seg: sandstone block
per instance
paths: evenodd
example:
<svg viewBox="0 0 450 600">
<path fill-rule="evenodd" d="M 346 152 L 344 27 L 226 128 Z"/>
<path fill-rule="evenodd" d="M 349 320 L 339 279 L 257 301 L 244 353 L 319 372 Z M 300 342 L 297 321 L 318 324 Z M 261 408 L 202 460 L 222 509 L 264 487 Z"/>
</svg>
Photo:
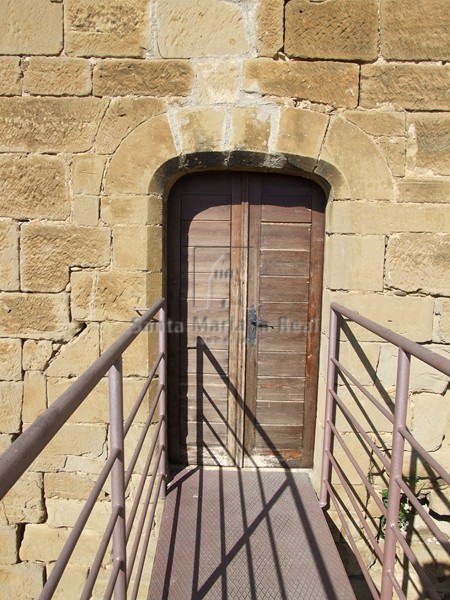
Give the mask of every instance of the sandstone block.
<svg viewBox="0 0 450 600">
<path fill-rule="evenodd" d="M 267 152 L 269 139 L 271 128 L 271 114 L 270 112 L 253 108 L 234 108 L 232 112 L 232 147 L 237 150 L 242 149 L 263 152 Z"/>
<path fill-rule="evenodd" d="M 96 481 L 95 476 L 79 473 L 71 473 L 60 472 L 56 473 L 44 473 L 44 486 L 46 498 L 57 498 L 69 500 L 86 500 L 90 493 Z M 99 498 L 104 500 L 105 493 L 101 492 Z"/>
<path fill-rule="evenodd" d="M 38 598 L 44 584 L 44 565 L 35 563 L 22 562 L 17 564 L 8 566 L 0 566 L 0 578 L 2 585 L 1 595 L 5 600 L 9 598 Z"/>
<path fill-rule="evenodd" d="M 259 4 L 256 17 L 257 21 L 257 51 L 258 55 L 262 56 L 273 57 L 283 47 L 284 13 L 284 5 L 283 0 L 262 0 Z"/>
<path fill-rule="evenodd" d="M 52 294 L 0 293 L 0 335 L 14 337 L 28 337 L 34 339 L 69 339 L 78 327 L 70 323 L 69 316 L 68 298 L 66 294 L 57 295 Z"/>
<path fill-rule="evenodd" d="M 178 113 L 177 117 L 178 125 L 182 135 L 183 153 L 186 154 L 197 152 L 213 151 L 222 150 L 225 130 L 225 109 L 197 109 L 189 110 Z"/>
<path fill-rule="evenodd" d="M 162 225 L 162 210 L 163 206 L 161 196 L 152 195 L 150 196 L 104 196 L 101 201 L 101 218 L 104 223 L 108 225 L 144 224 L 157 225 Z"/>
<path fill-rule="evenodd" d="M 75 320 L 91 320 L 102 321 L 106 320 L 121 321 L 127 320 L 131 322 L 135 315 L 133 307 L 149 306 L 161 296 L 161 287 L 162 283 L 160 274 L 130 273 L 122 272 L 98 273 L 94 278 L 91 273 L 76 272 L 72 274 L 72 314 Z"/>
<path fill-rule="evenodd" d="M 406 139 L 404 138 L 391 139 L 387 138 L 381 138 L 377 140 L 377 144 L 385 157 L 391 171 L 394 176 L 398 177 L 402 177 L 405 175 L 406 163 L 407 158 Z"/>
<path fill-rule="evenodd" d="M 135 128 L 144 121 L 165 111 L 166 107 L 165 101 L 160 99 L 143 97 L 137 98 L 130 97 L 124 98 L 112 98 L 105 115 L 101 123 L 95 142 L 95 151 L 102 154 L 109 154 L 114 152 L 122 140 Z"/>
<path fill-rule="evenodd" d="M 152 367 L 158 353 L 157 348 L 158 343 L 157 334 L 158 336 L 156 323 L 155 326 L 141 332 L 123 356 L 123 371 L 125 376 L 146 376 Z M 130 327 L 130 322 L 126 323 L 103 323 L 101 333 L 102 352 L 106 350 L 122 333 Z"/>
<path fill-rule="evenodd" d="M 91 323 L 72 340 L 62 347 L 59 353 L 52 360 L 47 370 L 48 377 L 75 377 L 80 375 L 99 357 L 99 324 Z"/>
<path fill-rule="evenodd" d="M 0 21 L 2 25 L 2 35 L 0 39 L 0 54 L 25 55 L 58 55 L 63 47 L 63 9 L 62 5 L 42 0 L 24 0 L 20 2 L 13 0 L 5 0 L 0 6 Z"/>
<path fill-rule="evenodd" d="M 12 156 L 2 155 L 0 159 L 0 210 L 2 215 L 20 219 L 31 219 L 35 218 L 56 219 L 64 220 L 70 214 L 69 193 L 67 183 L 68 174 L 64 163 L 59 157 L 31 155 L 27 156 Z"/>
<path fill-rule="evenodd" d="M 418 292 L 432 294 L 450 295 L 450 280 L 448 276 L 448 268 L 450 252 L 450 234 L 424 234 L 406 233 L 402 234 L 395 234 L 389 238 L 386 255 L 386 283 L 389 287 L 407 292 Z"/>
<path fill-rule="evenodd" d="M 96 98 L 49 98 L 20 97 L 16 98 L 0 98 L 0 151 L 31 152 L 84 152 L 90 149 L 93 143 L 95 135 L 105 108 L 103 100 Z"/>
<path fill-rule="evenodd" d="M 274 61 L 267 59 L 254 59 L 246 62 L 244 67 L 245 71 L 244 87 L 245 91 L 284 97 L 302 99 L 328 104 L 337 107 L 356 107 L 358 99 L 359 69 L 357 65 L 325 61 L 320 62 Z M 323 81 L 327 81 L 327 86 L 323 85 Z"/>
<path fill-rule="evenodd" d="M 287 108 L 281 110 L 280 123 L 278 137 L 276 142 L 275 151 L 284 153 L 298 155 L 312 158 L 316 163 L 320 151 L 328 124 L 329 118 L 324 114 L 312 111 L 299 109 Z"/>
<path fill-rule="evenodd" d="M 136 226 L 118 226 L 113 229 L 113 258 L 114 268 L 124 269 L 133 271 L 138 270 L 150 272 L 159 272 L 162 267 L 162 227 L 146 226 L 147 227 Z"/>
<path fill-rule="evenodd" d="M 20 381 L 22 378 L 22 351 L 21 340 L 13 339 L 0 338 L 0 354 L 1 358 L 0 365 L 0 380 L 13 381 Z"/>
<path fill-rule="evenodd" d="M 408 179 L 398 182 L 399 198 L 397 199 L 401 202 L 432 203 L 450 203 L 450 181 L 447 179 L 432 178 L 434 179 L 420 179 L 418 180 Z"/>
<path fill-rule="evenodd" d="M 450 84 L 450 65 L 414 64 L 382 64 L 380 65 L 362 65 L 361 70 L 361 92 L 360 103 L 362 107 L 369 108 L 388 105 L 409 110 L 450 110 L 450 101 L 447 90 Z"/>
<path fill-rule="evenodd" d="M 345 111 L 345 118 L 353 123 L 370 135 L 379 136 L 405 136 L 406 124 L 405 113 L 397 112 L 365 111 Z"/>
<path fill-rule="evenodd" d="M 188 0 L 173 0 L 169 3 L 162 0 L 158 0 L 157 5 L 158 31 L 158 48 L 163 58 L 192 58 L 202 56 L 216 56 L 244 54 L 250 50 L 249 43 L 247 37 L 242 7 L 222 0 L 211 2 L 207 0 L 198 0 L 194 4 Z"/>
<path fill-rule="evenodd" d="M 413 408 L 413 416 L 412 433 L 416 439 L 428 452 L 432 452 L 438 449 L 442 445 L 445 435 L 446 419 L 442 417 L 447 413 L 445 399 L 442 395 L 434 394 L 416 394 L 412 396 Z"/>
<path fill-rule="evenodd" d="M 0 285 L 3 290 L 7 291 L 19 290 L 19 231 L 17 223 L 7 220 L 0 220 Z"/>
<path fill-rule="evenodd" d="M 18 528 L 15 524 L 11 526 L 4 526 L 0 527 L 0 564 L 4 565 L 7 564 L 15 564 L 18 560 Z"/>
<path fill-rule="evenodd" d="M 391 431 L 392 426 L 388 420 L 371 402 L 366 399 L 356 387 L 340 386 L 337 393 L 354 418 L 362 425 L 364 431 L 369 432 L 386 432 Z M 352 426 L 343 414 L 341 410 L 337 410 L 335 420 L 335 424 L 339 432 L 353 432 Z M 357 373 L 356 376 L 365 386 L 367 391 L 384 404 L 379 392 L 375 386 L 364 384 Z M 370 378 L 371 374 L 365 370 L 361 363 L 359 368 L 365 380 Z M 363 353 L 366 354 L 368 345 L 363 346 Z M 347 367 L 347 360 L 338 359 Z M 354 371 L 350 365 L 350 371 L 353 375 Z M 375 348 L 376 344 L 369 344 Z M 378 356 L 374 359 L 377 360 Z"/>
<path fill-rule="evenodd" d="M 48 518 L 47 523 L 49 527 L 56 528 L 73 527 L 81 511 L 84 506 L 85 502 L 80 500 L 54 499 L 47 498 L 46 503 Z M 97 502 L 86 525 L 86 530 L 91 530 L 103 533 L 105 529 L 111 514 L 111 502 Z"/>
<path fill-rule="evenodd" d="M 148 8 L 146 0 L 113 0 L 106 3 L 99 3 L 92 0 L 65 0 L 65 42 L 67 54 L 77 56 L 122 57 L 143 57 L 146 51 L 148 22 Z"/>
<path fill-rule="evenodd" d="M 47 407 L 46 380 L 44 374 L 38 371 L 29 371 L 25 373 L 24 382 L 24 392 L 22 418 L 25 423 L 32 423 Z"/>
<path fill-rule="evenodd" d="M 194 82 L 194 73 L 188 61 L 176 60 L 172 61 L 154 60 L 145 61 L 135 60 L 106 60 L 97 64 L 94 69 L 93 86 L 95 96 L 121 96 L 130 95 L 153 96 L 187 96 L 192 90 Z"/>
<path fill-rule="evenodd" d="M 20 382 L 0 382 L 0 430 L 4 433 L 19 433 L 21 429 L 22 406 L 23 388 L 23 384 Z"/>
<path fill-rule="evenodd" d="M 353 433 L 345 433 L 342 435 L 344 442 L 352 455 L 358 457 L 358 463 L 363 472 L 369 473 L 370 457 L 369 452 L 361 441 L 361 437 L 352 432 Z M 361 480 L 356 470 L 352 464 L 349 458 L 340 444 L 336 444 L 334 455 L 339 466 L 343 472 L 344 472 L 349 483 L 354 484 L 360 484 Z M 331 478 L 336 484 L 341 482 L 333 471 Z"/>
<path fill-rule="evenodd" d="M 13 441 L 15 436 L 8 434 L 0 434 L 0 452 L 4 452 L 11 444 Z"/>
<path fill-rule="evenodd" d="M 330 2 L 310 2 L 306 0 L 292 0 L 286 5 L 285 14 L 285 53 L 291 56 L 306 58 L 343 60 L 371 61 L 376 60 L 378 53 L 377 45 L 378 39 L 378 0 L 367 0 L 363 4 L 358 0 L 334 0 Z"/>
<path fill-rule="evenodd" d="M 82 594 L 89 570 L 87 566 L 81 565 L 74 565 L 69 562 L 51 600 L 67 600 L 70 598 L 80 598 Z M 52 563 L 46 567 L 48 575 L 51 573 L 54 567 L 54 563 Z"/>
<path fill-rule="evenodd" d="M 6 517 L 8 523 L 40 523 L 44 521 L 45 517 L 45 509 L 43 501 L 43 479 L 41 473 L 26 472 L 4 497 L 1 503 L 1 510 Z"/>
<path fill-rule="evenodd" d="M 20 65 L 20 59 L 13 57 L 0 57 L 0 96 L 6 96 L 21 95 L 22 89 L 21 81 L 22 73 Z"/>
<path fill-rule="evenodd" d="M 415 152 L 411 149 L 411 157 L 412 167 L 428 170 L 441 175 L 450 175 L 450 150 L 449 146 L 450 134 L 450 114 L 415 114 L 408 117 L 408 123 L 410 135 L 415 133 L 417 146 Z M 414 144 L 414 138 L 409 142 Z"/>
<path fill-rule="evenodd" d="M 76 194 L 86 194 L 95 195 L 100 193 L 101 188 L 101 184 L 105 166 L 105 157 L 93 154 L 78 155 L 73 157 L 73 173 L 72 178 L 73 192 Z"/>
<path fill-rule="evenodd" d="M 62 96 L 86 96 L 90 94 L 92 86 L 91 79 L 91 66 L 89 62 L 81 59 L 52 57 L 45 58 L 41 57 L 34 57 L 29 60 L 25 71 L 23 85 L 24 91 L 31 95 Z"/>
<path fill-rule="evenodd" d="M 383 291 L 384 256 L 385 236 L 371 236 L 333 235 L 328 240 L 325 274 L 325 284 L 332 289 L 340 289 L 370 291 Z"/>
<path fill-rule="evenodd" d="M 99 215 L 99 198 L 95 196 L 87 196 L 83 195 L 74 197 L 72 213 L 72 223 L 78 225 L 83 225 L 89 227 L 95 227 L 98 225 Z"/>
<path fill-rule="evenodd" d="M 450 53 L 450 42 L 448 34 L 450 26 L 450 17 L 447 0 L 435 0 L 431 2 L 419 3 L 412 0 L 406 0 L 400 5 L 394 0 L 385 0 L 381 6 L 381 35 L 382 53 L 385 58 L 403 60 L 447 60 Z"/>
<path fill-rule="evenodd" d="M 53 349 L 51 341 L 43 340 L 25 340 L 23 347 L 23 368 L 26 370 L 33 370 L 44 371 L 53 352 Z"/>
<path fill-rule="evenodd" d="M 438 342 L 448 343 L 450 340 L 450 299 L 436 299 L 436 313 L 438 316 L 437 322 L 435 326 L 435 335 Z"/>
<path fill-rule="evenodd" d="M 196 70 L 196 83 L 198 100 L 200 104 L 215 104 L 232 103 L 237 102 L 239 95 L 239 77 L 241 70 L 241 62 L 234 60 L 228 60 L 223 62 L 211 61 L 203 61 L 198 64 Z"/>
<path fill-rule="evenodd" d="M 69 270 L 71 266 L 84 267 L 105 266 L 109 264 L 110 258 L 110 229 L 81 227 L 73 225 L 58 225 L 36 222 L 24 224 L 22 230 L 22 289 L 34 291 L 49 291 L 54 292 L 63 291 L 69 282 Z M 38 262 L 35 257 L 40 257 Z"/>
</svg>

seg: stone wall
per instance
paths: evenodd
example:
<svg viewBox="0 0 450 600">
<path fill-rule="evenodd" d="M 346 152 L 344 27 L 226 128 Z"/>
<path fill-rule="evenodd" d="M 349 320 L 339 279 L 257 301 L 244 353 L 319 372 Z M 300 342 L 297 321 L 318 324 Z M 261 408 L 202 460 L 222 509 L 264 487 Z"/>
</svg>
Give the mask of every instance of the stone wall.
<svg viewBox="0 0 450 600">
<path fill-rule="evenodd" d="M 245 167 L 302 174 L 322 183 L 328 195 L 324 291 L 323 344 L 317 439 L 320 451 L 325 347 L 329 303 L 332 298 L 447 356 L 450 351 L 450 287 L 448 273 L 450 237 L 450 63 L 448 0 L 113 0 L 4 0 L 0 7 L 0 392 L 0 445 L 3 450 L 134 318 L 133 306 L 148 306 L 163 293 L 165 202 L 170 187 L 178 176 L 193 169 Z M 106 460 L 107 417 L 100 403 L 105 391 L 100 389 L 76 415 L 2 504 L 0 514 L 0 597 L 35 598 L 90 484 Z M 448 465 L 447 385 L 427 372 L 417 372 L 412 392 L 410 425 L 428 449 Z M 358 337 L 372 369 L 363 368 L 348 344 L 348 356 L 369 386 L 390 389 L 394 386 L 391 351 L 368 336 Z M 125 387 L 132 394 L 145 375 L 147 341 L 142 340 L 142 361 L 127 362 Z M 439 514 L 448 491 L 424 482 L 421 491 Z M 86 577 L 89 555 L 81 553 L 71 568 L 67 590 Z M 362 469 L 377 476 L 369 455 L 361 458 Z"/>
</svg>

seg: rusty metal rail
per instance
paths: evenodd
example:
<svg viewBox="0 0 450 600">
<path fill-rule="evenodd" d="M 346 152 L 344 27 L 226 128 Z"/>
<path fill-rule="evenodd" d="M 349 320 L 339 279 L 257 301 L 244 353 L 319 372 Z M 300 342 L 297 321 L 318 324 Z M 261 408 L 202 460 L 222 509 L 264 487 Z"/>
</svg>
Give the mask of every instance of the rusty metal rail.
<svg viewBox="0 0 450 600">
<path fill-rule="evenodd" d="M 450 542 L 418 500 L 408 482 L 408 477 L 403 474 L 405 440 L 423 461 L 430 466 L 438 477 L 450 485 L 450 474 L 428 453 L 407 428 L 407 416 L 411 357 L 415 357 L 450 378 L 450 360 L 435 353 L 339 304 L 332 303 L 330 314 L 330 327 L 324 437 L 324 443 L 320 500 L 322 507 L 327 507 L 330 496 L 373 597 L 377 600 L 392 600 L 394 589 L 398 598 L 407 599 L 396 577 L 395 568 L 397 551 L 400 547 L 418 575 L 429 599 L 439 600 L 441 596 L 437 593 L 399 526 L 399 515 L 401 496 L 403 495 L 423 520 L 438 542 L 450 555 Z M 390 411 L 361 384 L 337 358 L 339 342 L 338 338 L 339 322 L 342 317 L 357 324 L 398 348 L 397 374 L 394 410 Z M 392 426 L 391 451 L 381 452 L 363 426 L 347 407 L 337 392 L 337 377 L 344 378 L 358 389 L 372 405 L 380 411 Z M 362 448 L 366 444 L 382 464 L 389 478 L 386 506 L 374 488 L 370 479 L 363 471 L 334 423 L 334 415 L 338 408 L 361 440 Z M 371 529 L 347 479 L 334 455 L 333 442 L 339 443 L 385 520 L 386 525 L 384 545 Z M 381 585 L 377 588 L 359 552 L 354 538 L 344 516 L 342 503 L 335 491 L 331 478 L 332 469 L 345 491 L 351 507 L 359 519 L 361 530 L 366 534 L 382 567 Z"/>
<path fill-rule="evenodd" d="M 91 595 L 106 552 L 112 540 L 112 567 L 104 598 L 109 599 L 114 594 L 115 600 L 124 600 L 128 597 L 135 599 L 138 593 L 158 498 L 165 498 L 167 474 L 166 439 L 166 322 L 165 301 L 161 298 L 148 310 L 77 379 L 0 457 L 0 499 L 8 492 L 104 376 L 108 373 L 109 383 L 109 437 L 110 443 L 109 456 L 64 546 L 40 595 L 39 600 L 51 599 L 54 593 L 105 483 L 111 476 L 111 515 L 89 573 L 81 598 L 87 600 Z M 125 351 L 157 314 L 159 327 L 158 356 L 134 405 L 125 422 L 123 414 L 123 391 L 122 356 Z M 124 441 L 129 431 L 156 374 L 158 374 L 158 389 L 133 455 L 126 467 L 124 453 Z M 125 494 L 157 409 L 158 421 L 129 515 L 125 515 Z M 140 514 L 131 551 L 127 557 L 127 544 L 139 510 Z M 139 549 L 140 555 L 131 595 L 127 595 Z M 147 488 L 144 502 L 140 505 L 146 484 Z"/>
</svg>

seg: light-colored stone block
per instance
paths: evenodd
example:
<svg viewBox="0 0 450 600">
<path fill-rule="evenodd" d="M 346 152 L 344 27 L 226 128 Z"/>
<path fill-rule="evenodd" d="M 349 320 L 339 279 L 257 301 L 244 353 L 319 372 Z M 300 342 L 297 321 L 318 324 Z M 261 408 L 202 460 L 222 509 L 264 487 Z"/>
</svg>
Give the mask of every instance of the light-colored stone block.
<svg viewBox="0 0 450 600">
<path fill-rule="evenodd" d="M 257 23 L 257 40 L 256 47 L 258 55 L 270 57 L 275 56 L 279 50 L 283 47 L 284 31 L 284 4 L 283 0 L 261 0 L 258 6 L 256 15 Z"/>
<path fill-rule="evenodd" d="M 67 54 L 76 56 L 121 57 L 143 57 L 148 43 L 149 10 L 146 0 L 111 0 L 106 3 L 99 3 L 94 0 L 65 0 L 65 47 Z"/>
<path fill-rule="evenodd" d="M 15 524 L 10 526 L 4 526 L 0 527 L 0 564 L 4 565 L 7 564 L 14 564 L 18 562 L 18 528 Z"/>
<path fill-rule="evenodd" d="M 4 497 L 1 503 L 0 511 L 4 514 L 8 523 L 40 523 L 44 521 L 45 517 L 45 509 L 43 499 L 43 478 L 41 473 L 26 472 Z"/>
<path fill-rule="evenodd" d="M 79 500 L 46 498 L 46 505 L 48 517 L 47 524 L 53 528 L 69 528 L 73 527 L 86 502 Z M 86 530 L 90 530 L 104 533 L 103 532 L 106 528 L 111 512 L 111 502 L 97 502 L 86 525 Z"/>
<path fill-rule="evenodd" d="M 44 371 L 53 352 L 53 347 L 51 341 L 47 340 L 25 340 L 23 347 L 23 368 L 26 370 L 33 370 Z"/>
<path fill-rule="evenodd" d="M 450 343 L 450 299 L 442 299 L 436 299 L 436 305 L 437 323 L 435 323 L 435 337 L 436 341 L 444 343 Z"/>
<path fill-rule="evenodd" d="M 212 1 L 208 0 L 197 0 L 194 4 L 189 0 L 173 0 L 169 2 L 158 0 L 157 5 L 158 32 L 157 36 L 159 52 L 163 58 L 193 58 L 203 56 L 225 56 L 244 54 L 250 50 L 244 19 L 243 10 L 241 6 L 221 0 Z"/>
<path fill-rule="evenodd" d="M 244 66 L 244 91 L 298 99 L 302 99 L 331 105 L 337 107 L 345 107 L 352 108 L 356 107 L 358 101 L 359 71 L 358 65 L 327 61 L 304 62 L 294 61 L 273 61 L 267 58 L 247 60 Z M 323 81 L 327 81 L 327 86 L 323 85 Z"/>
<path fill-rule="evenodd" d="M 96 482 L 96 478 L 91 475 L 80 473 L 71 473 L 60 472 L 56 473 L 44 473 L 44 486 L 46 498 L 56 498 L 70 500 L 86 500 L 90 493 Z M 101 492 L 99 498 L 104 500 L 105 492 Z"/>
<path fill-rule="evenodd" d="M 15 57 L 0 57 L 0 96 L 8 96 L 21 95 L 22 88 L 22 84 L 21 80 L 22 76 L 22 72 L 20 64 L 20 59 Z"/>
<path fill-rule="evenodd" d="M 123 356 L 123 369 L 125 376 L 146 376 L 153 365 L 154 360 L 158 354 L 158 349 L 157 327 L 155 323 L 155 327 L 151 327 L 140 334 L 135 340 L 128 350 L 126 350 Z M 127 323 L 103 323 L 101 331 L 101 344 L 102 352 L 106 350 L 131 324 Z"/>
<path fill-rule="evenodd" d="M 358 0 L 335 0 L 331 2 L 311 2 L 307 0 L 291 0 L 285 7 L 285 53 L 290 56 L 305 58 L 365 61 L 374 61 L 378 54 L 378 0 L 366 0 L 363 4 Z"/>
<path fill-rule="evenodd" d="M 21 429 L 22 406 L 23 390 L 23 384 L 20 382 L 0 382 L 0 431 L 3 433 L 19 433 Z"/>
<path fill-rule="evenodd" d="M 70 598 L 80 598 L 82 594 L 89 570 L 87 566 L 79 565 L 74 565 L 69 562 L 64 571 L 63 575 L 51 600 L 67 600 Z M 54 563 L 51 563 L 47 568 L 48 575 L 51 573 L 54 567 Z"/>
<path fill-rule="evenodd" d="M 74 155 L 73 162 L 72 185 L 74 194 L 81 194 L 96 195 L 100 193 L 103 174 L 106 160 L 104 156 L 93 154 Z"/>
<path fill-rule="evenodd" d="M 2 583 L 1 595 L 4 600 L 15 597 L 16 598 L 30 599 L 38 597 L 44 584 L 44 565 L 35 563 L 23 562 L 14 565 L 4 566 L 0 566 L 0 579 Z"/>
<path fill-rule="evenodd" d="M 47 407 L 46 380 L 45 375 L 38 371 L 29 371 L 25 373 L 24 382 L 24 392 L 22 418 L 25 423 L 32 423 Z"/>
<path fill-rule="evenodd" d="M 151 226 L 118 226 L 113 228 L 113 260 L 114 268 L 125 269 L 131 271 L 137 270 L 151 272 L 160 272 L 162 265 L 162 228 Z"/>
<path fill-rule="evenodd" d="M 368 236 L 332 235 L 327 241 L 327 257 L 325 271 L 325 284 L 332 289 L 339 289 L 369 291 L 383 291 L 384 254 L 385 242 L 384 236 Z"/>
<path fill-rule="evenodd" d="M 232 147 L 238 150 L 242 149 L 263 152 L 267 152 L 270 133 L 271 131 L 271 112 L 254 108 L 234 108 L 232 112 Z"/>
<path fill-rule="evenodd" d="M 406 147 L 406 138 L 396 138 L 392 139 L 386 138 L 381 138 L 377 140 L 377 144 L 385 157 L 391 171 L 394 176 L 398 177 L 402 177 L 405 175 L 406 161 L 407 160 L 406 156 L 407 152 Z"/>
<path fill-rule="evenodd" d="M 99 217 L 99 198 L 96 196 L 90 196 L 83 195 L 74 197 L 72 213 L 72 223 L 78 225 L 83 225 L 89 227 L 95 227 L 98 225 Z"/>
<path fill-rule="evenodd" d="M 34 222 L 23 225 L 21 243 L 22 259 L 21 270 L 23 290 L 58 292 L 64 290 L 69 282 L 69 271 L 72 266 L 83 267 L 106 266 L 110 263 L 110 231 L 106 228 L 94 228 L 71 225 L 61 225 Z"/>
<path fill-rule="evenodd" d="M 432 60 L 436 61 L 448 59 L 450 52 L 450 42 L 448 34 L 450 26 L 450 15 L 447 0 L 434 0 L 422 3 L 411 0 L 405 0 L 400 4 L 394 0 L 385 0 L 381 5 L 381 45 L 382 53 L 385 58 L 409 61 L 414 60 Z"/>
<path fill-rule="evenodd" d="M 220 104 L 237 102 L 240 90 L 240 76 L 242 63 L 235 60 L 215 61 L 202 61 L 198 63 L 196 71 L 196 87 L 198 100 L 200 104 Z"/>
<path fill-rule="evenodd" d="M 99 357 L 99 324 L 91 323 L 72 340 L 62 347 L 59 353 L 52 360 L 46 372 L 49 377 L 75 377 L 80 375 Z"/>
<path fill-rule="evenodd" d="M 224 146 L 223 142 L 225 135 L 225 110 L 221 108 L 217 109 L 194 109 L 185 111 L 177 114 L 177 121 L 182 137 L 183 153 L 186 154 L 198 152 L 217 151 L 223 150 Z"/>
<path fill-rule="evenodd" d="M 44 0 L 22 0 L 18 2 L 14 0 L 5 0 L 0 7 L 0 23 L 2 23 L 2 34 L 0 38 L 0 54 L 25 55 L 58 55 L 62 49 L 63 43 L 63 9 L 62 5 Z"/>
<path fill-rule="evenodd" d="M 101 218 L 104 223 L 108 225 L 139 225 L 162 225 L 163 202 L 160 196 L 153 195 L 149 196 L 106 196 L 101 199 Z"/>
<path fill-rule="evenodd" d="M 106 107 L 102 99 L 94 98 L 53 98 L 20 97 L 16 98 L 0 98 L 0 152 L 12 151 L 17 152 L 85 152 L 91 148 L 103 113 Z"/>
<path fill-rule="evenodd" d="M 22 378 L 22 345 L 20 340 L 1 338 L 0 341 L 0 380 L 13 381 L 20 381 Z"/>
<path fill-rule="evenodd" d="M 410 134 L 410 159 L 412 168 L 422 169 L 440 175 L 450 175 L 450 151 L 449 147 L 450 133 L 450 114 L 432 114 L 418 113 L 408 117 L 407 122 Z"/>
<path fill-rule="evenodd" d="M 404 136 L 406 131 L 406 122 L 405 113 L 398 112 L 378 111 L 371 110 L 366 111 L 357 110 L 359 111 L 345 111 L 345 118 L 353 123 L 370 135 L 379 136 Z"/>
<path fill-rule="evenodd" d="M 93 82 L 94 96 L 125 96 L 129 95 L 148 96 L 188 96 L 192 90 L 194 82 L 194 72 L 188 61 L 178 60 L 169 61 L 159 60 L 142 61 L 138 60 L 107 60 L 97 63 L 94 69 Z"/>
<path fill-rule="evenodd" d="M 2 290 L 9 291 L 19 290 L 19 233 L 18 224 L 12 221 L 6 220 L 0 220 L 0 285 Z"/>
<path fill-rule="evenodd" d="M 411 179 L 405 179 L 397 183 L 399 193 L 398 198 L 399 202 L 434 203 L 450 203 L 450 180 L 446 179 L 432 178 L 428 179 L 421 179 L 417 180 Z"/>
<path fill-rule="evenodd" d="M 412 408 L 413 414 L 412 433 L 416 439 L 428 452 L 432 452 L 440 448 L 443 443 L 445 437 L 446 419 L 445 419 L 447 403 L 443 395 L 435 394 L 431 394 L 414 394 L 412 398 Z"/>
<path fill-rule="evenodd" d="M 371 108 L 386 105 L 409 110 L 450 110 L 450 99 L 448 93 L 448 89 L 450 85 L 450 65 L 418 64 L 402 64 L 388 63 L 376 65 L 362 65 L 361 70 L 361 82 L 360 105 L 365 108 Z"/>
<path fill-rule="evenodd" d="M 34 155 L 22 156 L 2 155 L 0 159 L 0 211 L 2 215 L 20 219 L 28 219 L 39 218 L 64 220 L 70 213 L 69 194 L 67 182 L 68 176 L 66 166 L 60 157 Z"/>
<path fill-rule="evenodd" d="M 89 62 L 81 59 L 48 57 L 32 57 L 29 60 L 24 71 L 23 86 L 25 92 L 31 95 L 62 96 L 86 96 L 90 94 L 92 89 L 91 76 L 91 66 Z"/>
<path fill-rule="evenodd" d="M 449 265 L 450 253 L 450 234 L 413 233 L 409 234 L 405 233 L 390 236 L 387 247 L 386 256 L 386 283 L 389 287 L 407 292 L 450 295 Z"/>
<path fill-rule="evenodd" d="M 322 113 L 309 110 L 287 108 L 281 110 L 279 129 L 275 147 L 275 151 L 312 158 L 316 162 L 319 155 L 329 120 L 328 116 Z"/>
</svg>

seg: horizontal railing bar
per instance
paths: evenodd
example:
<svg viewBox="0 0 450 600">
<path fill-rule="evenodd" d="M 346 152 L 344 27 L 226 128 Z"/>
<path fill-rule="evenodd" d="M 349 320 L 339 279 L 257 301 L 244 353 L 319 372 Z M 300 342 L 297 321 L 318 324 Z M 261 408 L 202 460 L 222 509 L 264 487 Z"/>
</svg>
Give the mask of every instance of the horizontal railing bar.
<svg viewBox="0 0 450 600">
<path fill-rule="evenodd" d="M 345 405 L 336 393 L 332 390 L 330 390 L 333 397 L 338 404 L 347 419 L 357 430 L 370 447 L 373 450 L 388 472 L 390 471 L 390 464 L 389 462 L 363 429 L 357 420 L 351 415 L 349 411 Z"/>
<path fill-rule="evenodd" d="M 450 474 L 438 463 L 412 435 L 405 427 L 400 427 L 399 431 L 403 436 L 418 453 L 421 457 L 425 459 L 428 464 L 435 470 L 444 481 L 450 485 Z"/>
<path fill-rule="evenodd" d="M 373 596 L 374 600 L 380 600 L 379 592 L 375 586 L 359 550 L 352 535 L 338 502 L 333 489 L 328 480 L 325 484 L 327 488 L 329 495 L 334 502 L 334 506 L 341 522 L 353 551 L 353 553 L 360 567 L 367 584 Z"/>
<path fill-rule="evenodd" d="M 90 600 L 92 592 L 107 549 L 111 539 L 116 522 L 120 514 L 121 508 L 117 506 L 110 517 L 95 557 L 89 571 L 89 575 L 86 581 L 80 600 Z"/>
<path fill-rule="evenodd" d="M 159 421 L 158 426 L 156 430 L 153 438 L 151 447 L 149 451 L 146 463 L 137 489 L 135 498 L 129 515 L 127 521 L 126 540 L 128 541 L 134 521 L 141 496 L 145 485 L 145 481 L 148 476 L 154 452 L 158 439 L 160 429 L 162 425 L 162 421 Z M 158 462 L 155 462 L 155 473 L 157 466 Z"/>
<path fill-rule="evenodd" d="M 372 403 L 390 422 L 392 425 L 394 422 L 394 418 L 391 412 L 385 407 L 369 392 L 363 386 L 339 361 L 334 358 L 331 358 L 332 361 L 345 376 L 364 394 L 367 399 L 369 399 Z"/>
<path fill-rule="evenodd" d="M 26 429 L 0 457 L 0 500 L 5 495 L 37 457 L 108 371 L 118 358 L 154 316 L 163 305 L 165 301 L 161 298 L 141 317 L 135 320 L 130 328 L 115 342 L 47 409 Z"/>
<path fill-rule="evenodd" d="M 386 516 L 386 508 L 373 487 L 359 465 L 354 459 L 348 447 L 343 438 L 339 432 L 336 428 L 334 424 L 330 424 L 332 430 L 339 442 L 341 446 L 355 468 L 358 474 L 365 485 L 366 489 L 374 500 L 384 516 Z M 328 453 L 331 455 L 333 454 L 330 452 Z"/>
<path fill-rule="evenodd" d="M 160 362 L 164 355 L 161 353 L 158 357 L 156 362 L 152 370 L 147 377 L 146 381 L 143 388 L 140 393 L 124 425 L 124 436 L 125 438 L 130 428 L 146 394 L 153 379 Z"/>
<path fill-rule="evenodd" d="M 354 311 L 332 301 L 331 306 L 332 310 L 348 318 L 380 337 L 402 349 L 407 353 L 417 358 L 447 375 L 450 376 L 450 360 L 438 354 L 379 324 L 365 317 Z"/>
</svg>

